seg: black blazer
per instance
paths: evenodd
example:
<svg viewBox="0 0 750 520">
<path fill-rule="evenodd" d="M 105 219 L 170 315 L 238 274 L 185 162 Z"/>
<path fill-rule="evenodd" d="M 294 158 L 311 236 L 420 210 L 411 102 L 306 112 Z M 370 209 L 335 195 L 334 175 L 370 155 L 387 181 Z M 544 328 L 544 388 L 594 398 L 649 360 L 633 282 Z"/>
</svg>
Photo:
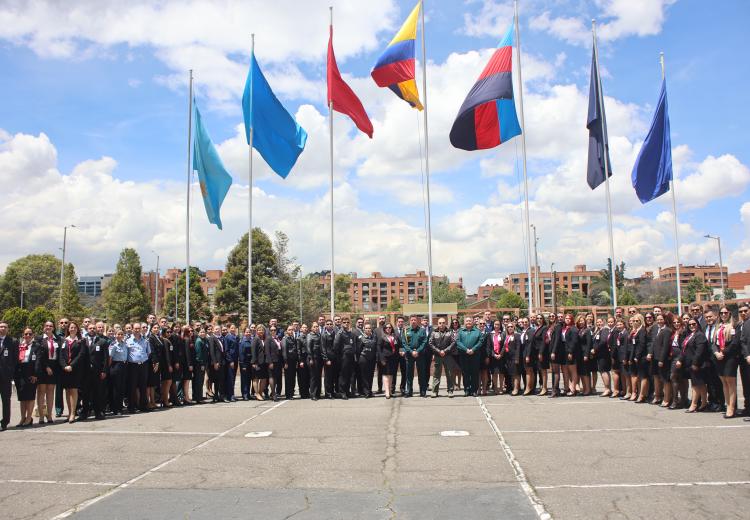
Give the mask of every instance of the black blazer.
<svg viewBox="0 0 750 520">
<path fill-rule="evenodd" d="M 503 333 L 501 345 L 501 352 L 504 352 L 504 356 L 509 356 L 512 361 L 516 364 L 520 363 L 522 352 L 522 347 L 520 339 L 520 333 L 514 332 L 512 338 L 507 346 L 507 350 L 506 352 L 505 341 L 508 337 L 507 331 L 506 333 Z"/>
<path fill-rule="evenodd" d="M 0 343 L 0 377 L 4 381 L 11 381 L 13 378 L 15 373 L 18 357 L 18 341 L 10 336 L 6 336 Z"/>
<path fill-rule="evenodd" d="M 213 335 L 208 338 L 210 363 L 223 365 L 225 360 L 223 345 L 220 339 Z"/>
<path fill-rule="evenodd" d="M 564 336 L 561 329 L 561 339 L 564 343 L 565 349 L 565 354 L 573 355 L 574 359 L 580 352 L 580 342 L 578 328 L 574 325 L 569 327 Z M 560 361 L 559 359 L 556 361 Z"/>
<path fill-rule="evenodd" d="M 739 356 L 741 350 L 740 337 L 738 337 L 736 329 L 734 329 L 734 334 L 729 337 L 725 342 L 723 353 L 725 360 Z M 717 327 L 716 339 L 714 342 L 710 342 L 710 348 L 713 355 L 722 351 L 719 346 L 719 330 Z"/>
<path fill-rule="evenodd" d="M 392 336 L 394 341 L 394 345 L 392 349 L 390 342 L 385 334 L 381 335 L 377 342 L 378 357 L 380 362 L 383 363 L 392 357 L 398 358 L 401 347 L 400 337 L 395 332 Z M 448 333 L 452 340 L 452 334 Z"/>
<path fill-rule="evenodd" d="M 306 344 L 307 362 L 312 363 L 316 362 L 318 363 L 322 362 L 322 340 L 319 333 L 309 332 L 306 337 Z"/>
<path fill-rule="evenodd" d="M 545 343 L 545 338 L 548 327 L 547 325 L 543 325 L 534 330 L 532 338 L 532 347 L 533 351 L 537 353 L 537 355 L 548 355 L 547 345 Z"/>
<path fill-rule="evenodd" d="M 108 351 L 109 342 L 106 337 L 100 336 L 96 336 L 91 339 L 90 343 L 86 341 L 88 352 L 88 372 L 94 374 L 107 373 L 109 364 L 108 360 L 109 356 L 109 349 Z"/>
<path fill-rule="evenodd" d="M 648 353 L 647 340 L 647 334 L 645 329 L 642 327 L 636 331 L 635 337 L 629 338 L 630 349 L 631 355 L 630 360 L 636 361 L 645 360 Z"/>
<path fill-rule="evenodd" d="M 484 343 L 485 356 L 488 357 L 494 358 L 495 355 L 494 350 L 494 337 L 499 335 L 500 357 L 503 357 L 505 354 L 504 345 L 504 341 L 506 334 L 505 332 L 501 331 L 496 334 L 494 330 L 485 334 L 485 345 Z"/>
<path fill-rule="evenodd" d="M 669 361 L 671 356 L 671 347 L 673 330 L 665 326 L 658 331 L 652 343 L 653 355 L 654 359 L 657 363 L 660 362 L 666 365 Z"/>
<path fill-rule="evenodd" d="M 37 341 L 33 341 L 29 347 L 30 353 L 28 357 L 28 362 L 17 362 L 14 375 L 14 379 L 17 381 L 28 382 L 31 377 L 37 376 L 41 368 L 40 345 Z M 16 359 L 18 359 L 18 354 L 16 354 Z"/>
<path fill-rule="evenodd" d="M 378 349 L 378 338 L 374 333 L 369 337 L 364 334 L 359 337 L 357 341 L 357 355 L 358 359 L 364 359 L 370 362 L 375 361 L 378 356 L 377 347 Z"/>
<path fill-rule="evenodd" d="M 611 329 L 606 326 L 592 334 L 592 344 L 591 348 L 594 350 L 594 354 L 589 353 L 590 356 L 599 359 L 607 359 L 610 352 L 610 348 L 608 341 Z"/>
<path fill-rule="evenodd" d="M 253 365 L 264 365 L 269 363 L 268 359 L 269 359 L 268 343 L 271 339 L 268 335 L 263 339 L 256 335 L 252 339 L 250 350 L 250 363 Z"/>
<path fill-rule="evenodd" d="M 294 364 L 299 362 L 300 358 L 298 351 L 297 339 L 292 336 L 285 335 L 281 342 L 281 349 L 282 357 L 285 363 L 292 363 Z"/>
<path fill-rule="evenodd" d="M 536 352 L 534 348 L 533 335 L 534 331 L 531 329 L 527 329 L 519 333 L 520 342 L 521 346 L 521 350 L 520 354 L 524 359 L 527 358 L 531 361 L 536 358 Z"/>
<path fill-rule="evenodd" d="M 746 358 L 746 357 L 750 356 L 750 317 L 744 321 L 742 325 L 741 340 L 741 346 L 742 356 Z"/>
<path fill-rule="evenodd" d="M 73 368 L 73 371 L 79 370 L 86 367 L 87 359 L 87 352 L 86 343 L 83 338 L 76 338 L 69 346 L 65 338 L 58 357 L 59 365 L 63 368 L 69 365 Z"/>
<path fill-rule="evenodd" d="M 148 338 L 151 348 L 151 359 L 152 363 L 159 363 L 161 369 L 171 365 L 171 359 L 169 350 L 169 346 L 163 338 L 151 334 Z M 210 346 L 210 339 L 209 344 Z"/>
<path fill-rule="evenodd" d="M 698 367 L 699 368 L 707 368 L 710 363 L 708 342 L 706 337 L 702 330 L 696 330 L 683 349 L 680 360 L 685 368 L 689 365 Z"/>
<path fill-rule="evenodd" d="M 562 333 L 563 327 L 561 323 L 556 323 L 553 328 L 550 342 L 548 347 L 550 355 L 554 353 L 556 357 L 555 361 L 557 365 L 560 362 L 565 354 L 565 349 L 562 340 Z"/>
</svg>

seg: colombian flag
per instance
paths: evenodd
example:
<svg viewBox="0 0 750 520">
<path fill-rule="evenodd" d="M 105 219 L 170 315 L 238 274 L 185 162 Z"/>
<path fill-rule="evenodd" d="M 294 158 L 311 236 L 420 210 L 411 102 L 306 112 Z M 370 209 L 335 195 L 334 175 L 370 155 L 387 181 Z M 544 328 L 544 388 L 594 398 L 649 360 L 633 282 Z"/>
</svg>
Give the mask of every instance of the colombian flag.
<svg viewBox="0 0 750 520">
<path fill-rule="evenodd" d="M 419 110 L 423 110 L 415 80 L 415 43 L 417 26 L 421 5 L 421 0 L 415 7 L 396 35 L 385 50 L 376 63 L 371 73 L 373 79 L 379 87 L 388 87 L 397 95 Z"/>
<path fill-rule="evenodd" d="M 513 27 L 512 25 L 464 101 L 449 134 L 450 140 L 454 147 L 470 151 L 493 148 L 507 141 L 513 137 L 521 134 L 521 129 L 517 118 L 513 94 L 512 65 Z"/>
</svg>

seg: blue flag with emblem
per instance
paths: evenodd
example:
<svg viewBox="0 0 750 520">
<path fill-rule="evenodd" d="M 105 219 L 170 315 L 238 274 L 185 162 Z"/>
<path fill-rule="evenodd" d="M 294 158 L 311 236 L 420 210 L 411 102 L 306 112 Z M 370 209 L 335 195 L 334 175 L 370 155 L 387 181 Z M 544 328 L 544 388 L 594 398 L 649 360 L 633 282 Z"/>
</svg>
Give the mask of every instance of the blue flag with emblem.
<svg viewBox="0 0 750 520">
<path fill-rule="evenodd" d="M 306 132 L 289 113 L 274 94 L 264 76 L 253 53 L 251 57 L 251 64 L 243 94 L 242 103 L 247 142 L 250 143 L 250 129 L 253 133 L 252 146 L 257 150 L 274 172 L 285 179 L 305 147 L 307 136 Z"/>
<path fill-rule="evenodd" d="M 220 215 L 221 206 L 232 183 L 232 178 L 225 168 L 202 122 L 201 115 L 194 100 L 193 107 L 193 115 L 195 123 L 195 129 L 193 141 L 193 169 L 197 172 L 205 209 L 210 223 L 215 224 L 221 231 L 222 227 Z"/>
<path fill-rule="evenodd" d="M 652 123 L 638 156 L 631 175 L 632 184 L 640 201 L 646 203 L 669 191 L 669 185 L 673 175 L 672 168 L 671 145 L 670 127 L 667 104 L 666 82 L 663 81 L 659 99 Z"/>
</svg>

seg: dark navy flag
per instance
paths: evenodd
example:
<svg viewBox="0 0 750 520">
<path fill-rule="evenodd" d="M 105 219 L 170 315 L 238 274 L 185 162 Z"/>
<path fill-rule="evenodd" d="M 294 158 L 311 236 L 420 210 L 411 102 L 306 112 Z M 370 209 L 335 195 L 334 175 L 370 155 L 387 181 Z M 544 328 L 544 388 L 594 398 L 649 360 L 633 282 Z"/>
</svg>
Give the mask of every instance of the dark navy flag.
<svg viewBox="0 0 750 520">
<path fill-rule="evenodd" d="M 659 100 L 650 129 L 639 153 L 631 175 L 633 186 L 640 201 L 646 203 L 669 191 L 669 184 L 673 177 L 672 168 L 670 128 L 667 105 L 666 83 L 663 79 Z"/>
<path fill-rule="evenodd" d="M 592 58 L 587 126 L 589 133 L 588 164 L 587 171 L 587 182 L 592 190 L 605 181 L 605 156 L 607 164 L 607 168 L 610 178 L 612 174 L 611 162 L 609 156 L 607 131 L 606 126 L 606 117 L 603 107 L 603 99 L 600 104 L 599 91 L 600 78 L 594 52 L 592 50 Z"/>
</svg>

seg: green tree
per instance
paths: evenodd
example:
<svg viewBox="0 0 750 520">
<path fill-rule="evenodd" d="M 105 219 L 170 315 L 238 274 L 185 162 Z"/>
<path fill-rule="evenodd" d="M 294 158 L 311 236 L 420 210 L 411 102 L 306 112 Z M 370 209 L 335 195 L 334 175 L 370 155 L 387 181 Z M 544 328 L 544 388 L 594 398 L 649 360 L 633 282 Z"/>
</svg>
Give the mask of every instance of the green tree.
<svg viewBox="0 0 750 520">
<path fill-rule="evenodd" d="M 22 334 L 24 328 L 27 324 L 29 316 L 29 312 L 25 309 L 18 307 L 11 307 L 5 311 L 1 319 L 8 324 L 9 333 L 12 337 L 19 338 Z"/>
<path fill-rule="evenodd" d="M 286 235 L 276 233 L 277 248 L 260 228 L 253 228 L 252 233 L 253 259 L 252 264 L 253 286 L 252 303 L 253 321 L 265 323 L 272 318 L 276 318 L 282 323 L 287 323 L 294 319 L 298 313 L 298 299 L 294 297 L 297 280 L 294 279 L 295 270 L 291 269 L 291 264 L 286 254 L 284 239 Z M 247 318 L 248 266 L 248 235 L 246 232 L 228 255 L 225 271 L 216 293 L 216 307 L 218 314 Z"/>
<path fill-rule="evenodd" d="M 209 301 L 200 284 L 200 279 L 204 274 L 197 267 L 191 266 L 190 275 L 190 320 L 209 321 L 213 318 L 210 307 Z M 185 295 L 186 275 L 184 270 L 178 278 L 176 282 L 175 287 L 167 291 L 164 300 L 164 312 L 178 320 L 184 320 L 185 314 Z M 175 314 L 175 300 L 177 300 L 177 314 Z M 175 298 L 175 289 L 178 295 Z"/>
<path fill-rule="evenodd" d="M 521 296 L 502 287 L 495 287 L 490 294 L 490 299 L 494 302 L 496 307 L 503 308 L 512 308 L 527 309 L 528 306 L 526 301 Z"/>
<path fill-rule="evenodd" d="M 466 306 L 466 295 L 464 290 L 457 288 L 451 288 L 449 282 L 442 280 L 438 280 L 433 285 L 432 291 L 434 303 L 456 303 L 460 309 Z M 418 300 L 423 303 L 427 302 L 428 296 L 426 295 Z"/>
<path fill-rule="evenodd" d="M 398 298 L 392 298 L 385 310 L 391 312 L 400 312 L 402 308 L 402 305 Z"/>
<path fill-rule="evenodd" d="M 724 295 L 725 299 L 729 299 L 732 300 L 737 298 L 736 292 L 731 288 L 725 288 L 724 291 Z"/>
<path fill-rule="evenodd" d="M 36 334 L 42 334 L 44 323 L 50 321 L 55 322 L 55 315 L 49 310 L 42 306 L 38 306 L 30 312 L 27 324 Z"/>
<path fill-rule="evenodd" d="M 352 277 L 347 274 L 339 274 L 335 275 L 334 296 L 335 312 L 352 312 L 352 307 L 351 300 L 348 292 L 352 282 Z"/>
<path fill-rule="evenodd" d="M 8 264 L 5 273 L 0 280 L 0 312 L 20 304 L 21 287 L 23 279 L 24 308 L 33 308 L 41 305 L 49 309 L 57 309 L 57 301 L 59 294 L 61 260 L 50 254 L 36 254 L 22 257 Z"/>
<path fill-rule="evenodd" d="M 80 302 L 78 290 L 77 278 L 73 264 L 67 263 L 64 270 L 62 296 L 63 302 L 61 309 L 62 315 L 71 318 L 81 318 L 84 313 L 84 309 Z"/>
<path fill-rule="evenodd" d="M 133 248 L 125 248 L 121 252 L 115 272 L 110 283 L 103 292 L 104 304 L 108 318 L 113 322 L 125 322 L 133 319 L 144 320 L 151 308 L 150 300 L 145 287 L 141 281 L 142 268 L 138 253 Z"/>
<path fill-rule="evenodd" d="M 572 307 L 577 306 L 585 306 L 590 305 L 590 300 L 586 296 L 579 292 L 574 292 L 570 294 L 565 293 L 560 290 L 559 289 L 556 296 L 557 300 L 557 304 L 563 306 L 568 306 Z"/>
<path fill-rule="evenodd" d="M 703 280 L 697 277 L 692 277 L 682 288 L 686 296 L 686 301 L 691 302 L 696 301 L 697 294 L 702 293 L 711 293 L 710 289 L 704 284 Z"/>
<path fill-rule="evenodd" d="M 324 285 L 320 283 L 320 275 L 317 273 L 311 273 L 302 277 L 301 283 L 302 287 L 302 321 L 309 324 L 316 320 L 320 314 L 328 315 L 327 309 L 329 308 L 329 295 L 326 291 Z M 297 302 L 299 298 L 299 285 L 300 281 L 298 279 L 297 284 Z"/>
</svg>

